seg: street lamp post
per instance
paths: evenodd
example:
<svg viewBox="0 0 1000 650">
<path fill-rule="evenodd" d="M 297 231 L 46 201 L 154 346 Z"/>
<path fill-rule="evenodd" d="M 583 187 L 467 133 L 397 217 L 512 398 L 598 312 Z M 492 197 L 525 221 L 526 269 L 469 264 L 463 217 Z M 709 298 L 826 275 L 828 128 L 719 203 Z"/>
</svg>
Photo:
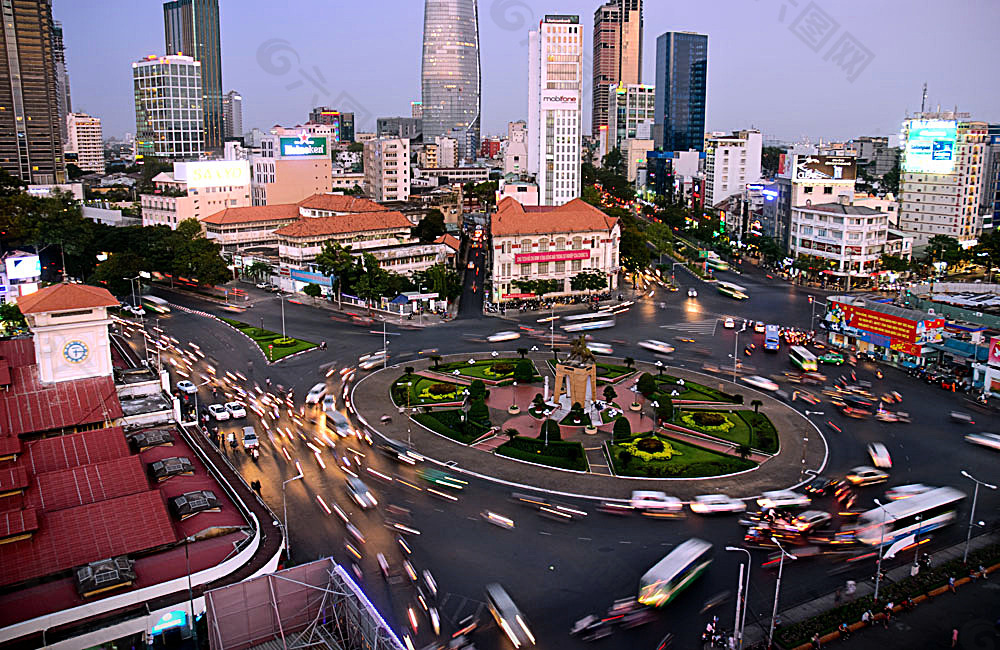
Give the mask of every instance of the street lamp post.
<svg viewBox="0 0 1000 650">
<path fill-rule="evenodd" d="M 976 479 L 963 469 L 961 475 L 975 482 L 974 496 L 971 509 L 966 542 L 963 558 L 963 565 L 967 562 L 970 540 L 971 542 L 971 531 L 974 524 L 975 512 L 978 494 L 978 490 L 980 485 L 996 491 L 997 486 Z"/>
<path fill-rule="evenodd" d="M 738 348 L 738 342 L 739 334 L 745 330 L 747 325 L 747 321 L 745 319 L 743 322 L 742 328 L 738 330 L 735 330 L 734 351 L 733 356 L 733 381 L 735 384 L 737 377 Z"/>
<path fill-rule="evenodd" d="M 875 602 L 877 603 L 880 588 L 881 566 L 884 549 L 884 542 L 885 524 L 884 515 L 893 516 L 884 510 L 884 506 L 878 499 L 874 499 L 874 501 L 883 512 L 883 520 L 881 524 L 881 530 L 876 577 L 874 597 Z M 892 518 L 895 522 L 895 517 Z"/>
<path fill-rule="evenodd" d="M 189 596 L 190 618 L 190 623 L 192 636 L 195 643 L 195 647 L 198 648 L 197 631 L 195 623 L 195 618 L 193 600 L 193 591 L 192 584 L 188 545 L 195 539 L 191 536 L 184 538 L 185 546 L 185 558 Z"/>
<path fill-rule="evenodd" d="M 283 534 L 285 547 L 286 557 L 290 558 L 290 543 L 287 531 L 287 513 L 286 490 L 286 485 L 290 482 L 302 479 L 303 475 L 301 467 L 296 460 L 296 465 L 299 473 L 295 476 L 282 482 L 283 519 L 284 523 L 282 532 Z"/>
<path fill-rule="evenodd" d="M 281 307 L 282 331 L 282 338 L 286 338 L 285 316 L 284 303 L 284 293 L 279 294 L 279 300 Z"/>
<path fill-rule="evenodd" d="M 515 409 L 516 403 L 516 394 L 517 382 L 515 381 L 513 382 L 512 383 L 512 397 L 511 410 Z"/>
<path fill-rule="evenodd" d="M 737 648 L 742 648 L 744 630 L 747 604 L 749 593 L 750 569 L 752 562 L 752 557 L 749 551 L 744 548 L 731 546 L 727 546 L 726 551 L 737 551 L 746 553 L 747 557 L 745 589 L 741 582 L 742 594 L 742 610 L 740 596 L 737 597 L 737 624 L 734 632 L 737 642 Z"/>
<path fill-rule="evenodd" d="M 773 608 L 768 637 L 768 647 L 773 647 L 773 637 L 778 608 L 780 588 L 783 568 L 783 561 L 786 556 L 793 560 L 798 559 L 795 555 L 787 553 L 781 546 L 779 542 L 773 537 L 770 538 L 774 542 L 781 553 L 779 564 L 779 570 L 777 578 Z"/>
</svg>

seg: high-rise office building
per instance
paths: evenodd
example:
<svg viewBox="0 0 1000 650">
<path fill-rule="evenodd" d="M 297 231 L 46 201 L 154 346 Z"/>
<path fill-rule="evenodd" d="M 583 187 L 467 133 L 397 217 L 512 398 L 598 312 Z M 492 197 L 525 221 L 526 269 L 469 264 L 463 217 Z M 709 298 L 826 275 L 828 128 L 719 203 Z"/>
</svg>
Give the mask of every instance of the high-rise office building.
<svg viewBox="0 0 1000 650">
<path fill-rule="evenodd" d="M 480 125 L 480 94 L 481 90 L 478 19 L 478 0 L 425 0 L 425 4 L 421 80 L 421 107 L 424 139 L 431 139 L 438 135 L 452 137 L 459 141 L 459 156 L 465 160 L 474 160 L 479 147 Z"/>
<path fill-rule="evenodd" d="M 599 89 L 595 89 L 594 93 L 604 95 L 607 108 L 607 119 L 606 124 L 599 126 L 595 133 L 598 143 L 598 161 L 602 160 L 605 155 L 616 148 L 623 149 L 625 140 L 634 139 L 650 139 L 654 121 L 655 89 L 652 85 L 636 84 L 612 84 Z"/>
<path fill-rule="evenodd" d="M 52 35 L 52 48 L 56 79 L 57 102 L 60 120 L 61 135 L 63 143 L 67 142 L 68 135 L 66 128 L 66 118 L 72 111 L 69 79 L 66 65 L 62 26 L 59 21 L 53 21 Z"/>
<path fill-rule="evenodd" d="M 218 0 L 171 0 L 163 4 L 166 55 L 182 54 L 200 62 L 201 86 L 203 96 L 204 150 L 221 150 L 223 146 L 224 132 L 223 128 L 221 50 Z"/>
<path fill-rule="evenodd" d="M 903 121 L 901 139 L 899 230 L 913 237 L 913 247 L 923 249 L 934 235 L 948 236 L 963 242 L 971 242 L 976 239 L 980 227 L 979 210 L 982 190 L 982 175 L 988 171 L 985 166 L 989 127 L 988 123 L 970 121 L 968 113 L 946 112 L 920 113 Z"/>
<path fill-rule="evenodd" d="M 308 122 L 315 124 L 320 124 L 333 126 L 333 138 L 330 142 L 354 142 L 354 137 L 355 129 L 354 125 L 355 117 L 353 112 L 343 112 L 327 107 L 316 107 L 310 112 Z"/>
<path fill-rule="evenodd" d="M 583 30 L 577 15 L 545 15 L 539 25 L 539 30 L 529 32 L 528 167 L 530 172 L 535 174 L 539 192 L 539 206 L 561 205 L 581 195 L 581 173 L 583 50 Z"/>
<path fill-rule="evenodd" d="M 188 56 L 150 56 L 132 64 L 133 70 L 136 121 L 136 137 L 135 150 L 137 161 L 150 156 L 183 160 L 196 159 L 202 154 L 204 143 L 203 129 L 204 125 L 201 63 Z"/>
<path fill-rule="evenodd" d="M 103 174 L 105 170 L 104 152 L 101 119 L 84 113 L 70 113 L 67 117 L 67 141 L 65 149 L 66 153 L 75 152 L 77 160 L 76 164 L 81 170 Z"/>
<path fill-rule="evenodd" d="M 594 19 L 593 50 L 593 84 L 592 135 L 597 136 L 601 126 L 607 125 L 609 106 L 607 95 L 601 91 L 611 84 L 629 85 L 641 83 L 643 36 L 642 0 L 610 0 L 595 10 Z"/>
<path fill-rule="evenodd" d="M 654 137 L 657 147 L 664 151 L 704 150 L 708 41 L 708 35 L 687 32 L 666 32 L 658 37 L 656 49 L 656 75 L 655 79 L 656 99 Z"/>
<path fill-rule="evenodd" d="M 224 138 L 242 138 L 243 134 L 242 113 L 242 97 L 237 91 L 233 90 L 226 93 L 223 99 L 223 132 Z"/>
<path fill-rule="evenodd" d="M 508 134 L 504 156 L 504 174 L 515 174 L 520 175 L 528 172 L 527 129 L 527 124 L 523 120 L 508 123 Z"/>
<path fill-rule="evenodd" d="M 759 131 L 751 129 L 735 132 L 730 135 L 713 137 L 707 140 L 705 171 L 706 180 L 705 205 L 713 206 L 735 194 L 742 194 L 747 184 L 756 184 L 761 180 L 762 135 Z"/>
<path fill-rule="evenodd" d="M 0 57 L 0 161 L 0 167 L 12 175 L 32 184 L 63 183 L 66 177 L 61 134 L 65 127 L 60 125 L 53 47 L 53 26 L 51 0 L 1 0 L 0 15 L 3 21 L 2 42 L 4 56 Z"/>
</svg>

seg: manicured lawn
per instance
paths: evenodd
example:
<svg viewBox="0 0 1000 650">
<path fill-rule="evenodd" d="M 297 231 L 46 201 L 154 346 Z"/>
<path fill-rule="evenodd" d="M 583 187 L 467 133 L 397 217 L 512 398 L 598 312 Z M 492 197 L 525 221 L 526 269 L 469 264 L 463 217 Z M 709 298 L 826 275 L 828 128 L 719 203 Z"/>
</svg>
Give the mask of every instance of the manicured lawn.
<svg viewBox="0 0 1000 650">
<path fill-rule="evenodd" d="M 219 319 L 250 337 L 258 346 L 269 361 L 276 361 L 292 354 L 317 347 L 315 343 L 289 337 L 291 343 L 287 345 L 276 343 L 282 338 L 281 334 L 264 329 L 231 319 L 219 317 Z M 274 348 L 269 348 L 272 344 Z"/>
<path fill-rule="evenodd" d="M 500 382 L 504 380 L 513 379 L 514 375 L 514 369 L 521 358 L 497 358 L 495 359 L 478 360 L 471 364 L 464 362 L 454 362 L 442 364 L 436 368 L 432 366 L 431 370 L 442 373 L 451 374 L 457 369 L 462 376 Z M 533 364 L 532 368 L 534 375 L 533 382 L 541 378 Z"/>
<path fill-rule="evenodd" d="M 654 375 L 660 390 L 666 395 L 674 399 L 689 400 L 716 401 L 730 403 L 738 403 L 737 397 L 698 383 L 685 380 L 683 386 L 677 385 L 677 378 L 667 375 L 658 376 Z M 675 390 L 679 392 L 677 396 L 670 395 Z"/>
<path fill-rule="evenodd" d="M 494 452 L 498 455 L 563 469 L 582 471 L 587 471 L 588 467 L 583 446 L 580 442 L 550 441 L 546 446 L 545 441 L 521 436 L 516 436 L 511 440 L 497 448 Z"/>
<path fill-rule="evenodd" d="M 723 455 L 710 450 L 649 433 L 635 435 L 628 439 L 609 445 L 615 473 L 621 476 L 676 478 L 708 477 L 737 472 L 753 468 L 756 464 L 752 461 L 733 456 Z M 667 458 L 646 460 L 634 454 L 628 461 L 623 462 L 621 455 L 629 443 L 637 441 L 644 438 L 655 438 L 665 445 L 669 445 L 674 454 Z"/>
<path fill-rule="evenodd" d="M 463 411 L 459 409 L 450 409 L 426 413 L 417 413 L 412 416 L 414 420 L 434 431 L 463 444 L 468 444 L 480 437 L 490 428 L 477 422 L 472 422 L 462 418 Z"/>
<path fill-rule="evenodd" d="M 677 413 L 674 421 L 677 425 L 730 441 L 738 445 L 751 445 L 751 426 L 735 412 L 716 410 L 709 411 L 703 410 L 693 411 L 681 410 Z M 727 424 L 720 427 L 700 425 L 696 417 L 724 417 Z"/>
<path fill-rule="evenodd" d="M 576 421 L 573 413 L 571 412 L 566 415 L 559 423 L 560 425 L 575 426 L 589 426 L 591 423 L 591 418 L 586 412 L 581 416 L 579 422 Z"/>
<path fill-rule="evenodd" d="M 752 411 L 736 411 L 740 418 L 749 425 L 752 431 L 750 446 L 754 448 L 769 454 L 776 454 L 779 448 L 779 442 L 775 426 L 767 416 L 763 413 L 755 413 Z"/>
<path fill-rule="evenodd" d="M 427 378 L 417 375 L 404 375 L 394 382 L 391 388 L 391 395 L 396 406 L 415 406 L 464 401 L 466 387 L 450 382 Z M 407 383 L 411 384 L 408 388 Z"/>
</svg>

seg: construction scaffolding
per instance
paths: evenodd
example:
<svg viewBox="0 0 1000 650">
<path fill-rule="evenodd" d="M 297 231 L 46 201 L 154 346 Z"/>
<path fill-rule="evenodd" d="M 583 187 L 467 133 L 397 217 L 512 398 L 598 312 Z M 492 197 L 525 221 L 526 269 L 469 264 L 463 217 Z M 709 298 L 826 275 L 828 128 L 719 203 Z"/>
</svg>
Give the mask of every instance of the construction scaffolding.
<svg viewBox="0 0 1000 650">
<path fill-rule="evenodd" d="M 330 557 L 210 591 L 205 594 L 208 633 L 211 650 L 324 650 L 404 650 L 404 646 L 349 574 Z"/>
</svg>

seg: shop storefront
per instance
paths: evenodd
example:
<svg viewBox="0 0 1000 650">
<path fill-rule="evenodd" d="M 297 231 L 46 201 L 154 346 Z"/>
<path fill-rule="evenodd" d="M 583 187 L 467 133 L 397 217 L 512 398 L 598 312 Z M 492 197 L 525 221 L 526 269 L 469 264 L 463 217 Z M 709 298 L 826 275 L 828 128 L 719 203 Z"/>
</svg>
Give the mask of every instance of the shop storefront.
<svg viewBox="0 0 1000 650">
<path fill-rule="evenodd" d="M 869 354 L 880 360 L 910 368 L 924 365 L 927 359 L 936 353 L 929 344 L 942 342 L 945 320 L 930 313 L 903 308 L 850 296 L 831 296 L 827 301 L 827 309 L 822 326 L 829 331 L 829 342 L 834 346 Z"/>
<path fill-rule="evenodd" d="M 1000 397 L 1000 337 L 992 337 L 990 341 L 987 362 L 973 365 L 975 386 L 982 386 L 983 394 L 995 397 Z"/>
</svg>

